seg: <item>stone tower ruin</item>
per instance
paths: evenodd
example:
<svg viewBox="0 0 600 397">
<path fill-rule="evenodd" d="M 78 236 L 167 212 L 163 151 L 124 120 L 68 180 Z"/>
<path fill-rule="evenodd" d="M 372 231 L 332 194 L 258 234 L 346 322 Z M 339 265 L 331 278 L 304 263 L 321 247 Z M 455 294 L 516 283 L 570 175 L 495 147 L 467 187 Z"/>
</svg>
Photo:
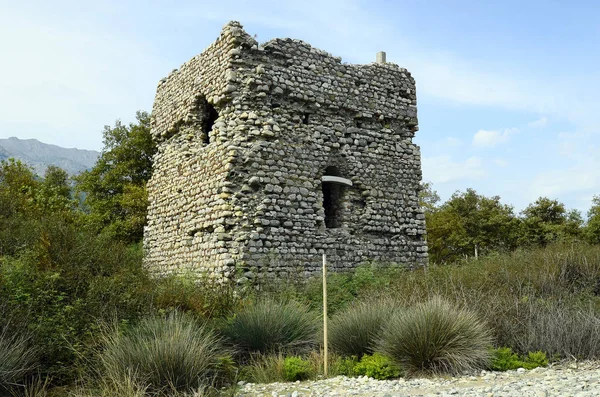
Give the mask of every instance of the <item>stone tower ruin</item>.
<svg viewBox="0 0 600 397">
<path fill-rule="evenodd" d="M 147 267 L 157 274 L 193 272 L 218 279 L 231 278 L 241 271 L 251 277 L 256 271 L 282 278 L 292 272 L 315 273 L 319 269 L 322 252 L 326 252 L 335 270 L 350 269 L 361 263 L 372 260 L 415 267 L 427 263 L 424 216 L 418 200 L 421 177 L 420 153 L 412 138 L 418 129 L 415 84 L 408 70 L 386 62 L 384 53 L 378 54 L 376 63 L 365 65 L 343 64 L 340 59 L 298 40 L 275 39 L 261 45 L 245 32 L 238 22 L 229 22 L 213 44 L 159 82 L 152 114 L 152 136 L 158 146 L 153 175 L 148 185 L 149 201 L 148 223 L 144 237 Z"/>
</svg>

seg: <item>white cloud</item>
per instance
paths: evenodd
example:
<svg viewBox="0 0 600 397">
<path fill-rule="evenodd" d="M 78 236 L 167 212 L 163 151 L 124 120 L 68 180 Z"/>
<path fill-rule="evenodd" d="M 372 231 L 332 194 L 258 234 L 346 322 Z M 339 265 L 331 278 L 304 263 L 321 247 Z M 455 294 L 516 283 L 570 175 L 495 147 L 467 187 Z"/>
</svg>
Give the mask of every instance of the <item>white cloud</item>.
<svg viewBox="0 0 600 397">
<path fill-rule="evenodd" d="M 499 167 L 503 167 L 501 168 L 507 167 L 510 163 L 507 161 L 501 158 L 495 158 L 493 161 L 493 163 Z"/>
<path fill-rule="evenodd" d="M 579 209 L 585 212 L 590 204 L 592 196 L 600 192 L 600 159 L 598 155 L 600 149 L 594 141 L 594 135 L 589 133 L 581 132 L 563 133 L 558 135 L 557 150 L 558 155 L 553 162 L 558 165 L 565 165 L 561 168 L 556 168 L 552 170 L 546 170 L 537 174 L 530 185 L 528 191 L 530 199 L 534 199 L 540 196 L 557 197 L 562 197 L 566 195 L 574 195 L 577 202 L 582 205 Z M 590 197 L 585 203 L 584 197 Z"/>
<path fill-rule="evenodd" d="M 460 139 L 453 137 L 448 137 L 431 143 L 430 150 L 431 151 L 439 153 L 447 153 L 449 149 L 455 149 L 460 147 L 464 144 Z"/>
<path fill-rule="evenodd" d="M 445 147 L 458 147 L 462 145 L 462 144 L 461 140 L 458 139 L 453 137 L 449 137 L 444 140 Z"/>
<path fill-rule="evenodd" d="M 474 135 L 472 143 L 474 147 L 481 148 L 489 148 L 494 147 L 500 144 L 503 144 L 509 141 L 511 135 L 518 133 L 518 129 L 514 128 L 508 128 L 510 129 L 498 130 L 478 130 Z"/>
<path fill-rule="evenodd" d="M 541 196 L 554 197 L 572 192 L 597 191 L 600 187 L 600 175 L 597 170 L 600 166 L 599 162 L 584 162 L 568 169 L 548 171 L 538 174 L 534 179 L 529 190 L 529 197 L 533 199 Z"/>
<path fill-rule="evenodd" d="M 473 61 L 462 59 L 453 54 L 444 54 L 426 53 L 417 49 L 412 58 L 407 59 L 406 65 L 416 78 L 421 93 L 458 103 L 482 106 L 491 106 L 505 109 L 550 114 L 568 120 L 585 129 L 600 129 L 600 115 L 597 111 L 600 106 L 600 101 L 595 93 L 600 86 L 591 79 L 589 84 L 583 84 L 574 77 L 557 80 L 550 82 L 542 76 L 530 75 L 525 70 L 517 74 L 509 75 L 496 65 L 483 65 L 475 66 Z"/>
<path fill-rule="evenodd" d="M 547 117 L 544 116 L 542 117 L 527 124 L 531 128 L 541 128 L 545 127 L 548 123 L 548 121 Z"/>
<path fill-rule="evenodd" d="M 471 179 L 476 179 L 485 176 L 485 172 L 482 168 L 482 160 L 478 157 L 471 157 L 461 161 L 456 161 L 446 154 L 442 156 L 428 157 L 423 157 L 422 162 L 424 179 L 436 183 L 443 183 L 460 180 Z"/>
</svg>

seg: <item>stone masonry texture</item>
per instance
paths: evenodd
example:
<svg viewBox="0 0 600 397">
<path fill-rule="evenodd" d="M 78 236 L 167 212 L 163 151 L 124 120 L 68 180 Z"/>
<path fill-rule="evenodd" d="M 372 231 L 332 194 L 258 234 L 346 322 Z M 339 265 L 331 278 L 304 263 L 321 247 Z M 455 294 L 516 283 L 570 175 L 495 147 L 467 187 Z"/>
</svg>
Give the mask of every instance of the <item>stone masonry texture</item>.
<svg viewBox="0 0 600 397">
<path fill-rule="evenodd" d="M 418 200 L 422 173 L 419 147 L 411 142 L 418 128 L 415 83 L 408 70 L 384 61 L 366 65 L 344 64 L 341 59 L 298 40 L 278 38 L 260 45 L 236 22 L 229 22 L 213 44 L 159 82 L 152 114 L 152 136 L 158 145 L 153 175 L 148 185 L 149 201 L 148 223 L 144 234 L 145 264 L 154 274 L 196 274 L 219 280 L 262 275 L 281 278 L 293 274 L 310 275 L 319 272 L 323 251 L 327 254 L 333 271 L 349 270 L 366 261 L 403 265 L 412 268 L 427 264 L 425 219 Z M 323 176 L 341 177 L 342 183 L 322 181 Z"/>
</svg>

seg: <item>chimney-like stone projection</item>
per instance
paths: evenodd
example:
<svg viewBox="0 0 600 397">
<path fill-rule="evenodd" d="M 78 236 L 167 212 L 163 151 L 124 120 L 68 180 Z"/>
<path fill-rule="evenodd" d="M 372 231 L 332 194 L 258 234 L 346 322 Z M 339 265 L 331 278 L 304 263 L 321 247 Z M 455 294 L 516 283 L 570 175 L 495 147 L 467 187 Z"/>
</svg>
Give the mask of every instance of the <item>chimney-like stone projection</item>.
<svg viewBox="0 0 600 397">
<path fill-rule="evenodd" d="M 307 275 L 319 273 L 323 251 L 327 254 L 333 270 L 349 270 L 367 261 L 418 267 L 427 263 L 425 220 L 419 201 L 421 166 L 419 148 L 411 141 L 418 129 L 415 82 L 407 70 L 386 61 L 383 53 L 378 53 L 376 63 L 360 65 L 342 63 L 341 59 L 298 40 L 278 38 L 260 45 L 236 22 L 229 22 L 213 44 L 159 82 L 152 114 L 152 136 L 158 146 L 153 175 L 148 185 L 149 200 L 148 221 L 144 236 L 145 264 L 154 274 L 189 273 L 221 280 L 235 278 L 240 272 L 250 276 L 286 277 L 290 273 Z"/>
</svg>

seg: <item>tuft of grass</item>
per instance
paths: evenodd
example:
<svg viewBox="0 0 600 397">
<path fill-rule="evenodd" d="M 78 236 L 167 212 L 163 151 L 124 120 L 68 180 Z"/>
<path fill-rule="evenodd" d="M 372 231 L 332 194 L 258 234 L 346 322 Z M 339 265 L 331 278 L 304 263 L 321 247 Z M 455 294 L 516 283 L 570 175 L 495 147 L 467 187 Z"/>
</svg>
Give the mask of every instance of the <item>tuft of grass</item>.
<svg viewBox="0 0 600 397">
<path fill-rule="evenodd" d="M 291 370 L 294 362 L 302 361 L 301 365 L 303 375 L 299 379 L 316 379 L 325 372 L 323 367 L 324 361 L 323 352 L 312 351 L 305 357 L 285 357 L 282 352 L 267 355 L 257 354 L 252 356 L 247 365 L 243 366 L 240 372 L 240 378 L 247 381 L 255 383 L 263 383 L 282 382 L 291 380 L 291 376 L 286 373 Z M 340 375 L 355 376 L 354 367 L 358 361 L 354 358 L 344 358 L 333 353 L 328 355 L 328 376 L 333 377 Z"/>
<path fill-rule="evenodd" d="M 361 357 L 366 354 L 374 354 L 374 345 L 380 334 L 386 322 L 398 309 L 397 305 L 393 301 L 386 299 L 371 300 L 371 299 L 354 304 L 340 311 L 331 319 L 328 332 L 330 345 L 333 351 L 345 356 L 354 356 Z"/>
<path fill-rule="evenodd" d="M 252 356 L 247 364 L 241 370 L 240 377 L 244 380 L 254 383 L 269 383 L 283 381 L 285 380 L 284 371 L 285 356 L 280 352 L 275 354 L 264 355 L 260 354 Z"/>
<path fill-rule="evenodd" d="M 266 354 L 280 351 L 287 352 L 301 352 L 314 345 L 316 341 L 316 337 L 319 326 L 318 318 L 316 314 L 309 311 L 308 308 L 295 302 L 281 302 L 268 299 L 258 301 L 255 305 L 246 308 L 233 317 L 224 330 L 225 334 L 234 345 L 238 351 L 249 354 L 256 353 Z"/>
<path fill-rule="evenodd" d="M 166 317 L 149 317 L 142 320 L 134 327 L 124 333 L 114 330 L 104 335 L 104 348 L 99 357 L 104 371 L 103 375 L 116 384 L 127 378 L 131 379 L 132 393 L 143 390 L 147 393 L 188 392 L 211 385 L 218 374 L 218 369 L 226 352 L 222 346 L 220 338 L 204 325 L 200 325 L 189 316 L 178 312 L 172 312 Z"/>
<path fill-rule="evenodd" d="M 72 397 L 110 397 L 114 396 L 127 397 L 145 397 L 148 387 L 142 384 L 133 377 L 131 373 L 119 379 L 105 379 L 95 388 L 80 388 L 69 395 Z"/>
<path fill-rule="evenodd" d="M 461 309 L 438 297 L 434 297 L 426 302 L 419 304 L 393 316 L 385 327 L 379 341 L 377 350 L 399 362 L 409 374 L 456 374 L 485 367 L 489 359 L 489 348 L 493 339 L 487 327 L 473 312 Z"/>
<path fill-rule="evenodd" d="M 25 387 L 25 377 L 34 370 L 36 369 L 38 352 L 35 348 L 30 346 L 30 341 L 28 337 L 12 333 L 10 335 L 5 327 L 0 333 L 0 392 L 7 393 L 11 390 Z"/>
</svg>

